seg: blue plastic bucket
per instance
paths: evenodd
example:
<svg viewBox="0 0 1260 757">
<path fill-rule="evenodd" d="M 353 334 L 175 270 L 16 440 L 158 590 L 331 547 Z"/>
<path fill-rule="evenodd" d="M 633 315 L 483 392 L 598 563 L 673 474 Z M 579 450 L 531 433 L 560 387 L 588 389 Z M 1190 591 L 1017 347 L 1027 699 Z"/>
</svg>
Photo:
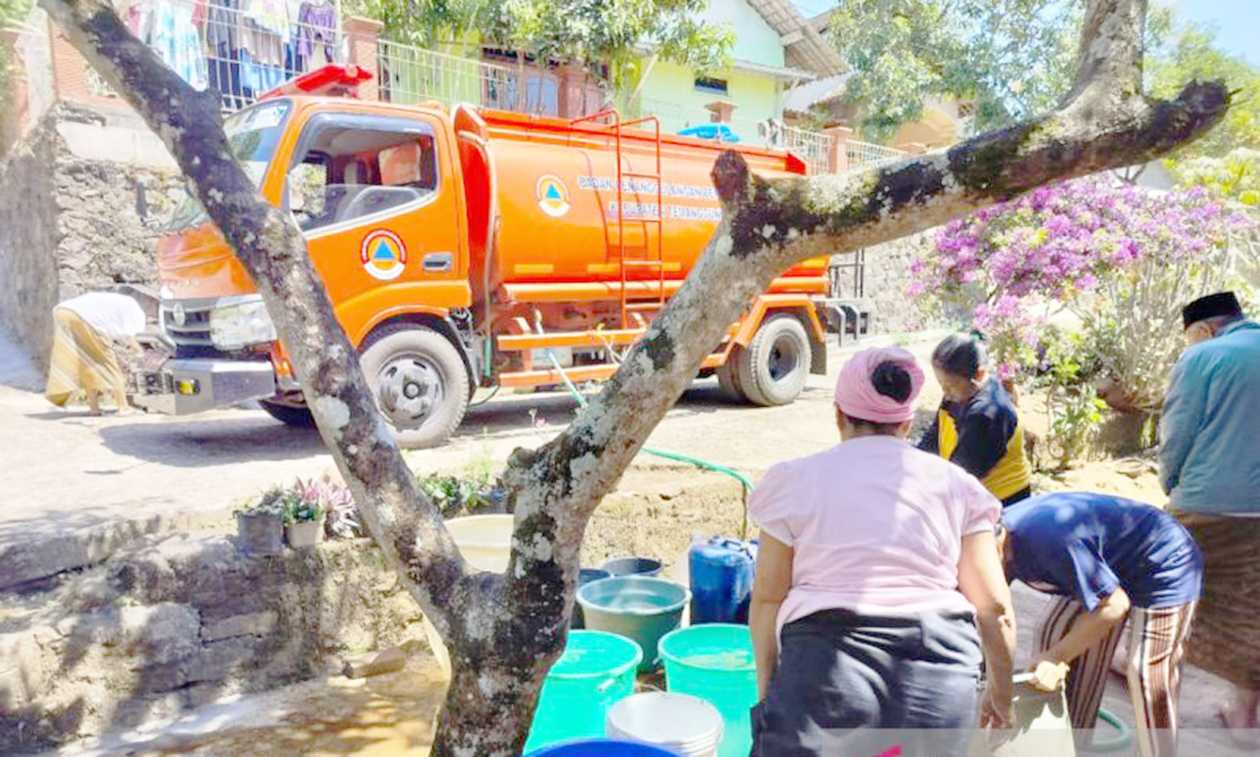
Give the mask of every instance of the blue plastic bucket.
<svg viewBox="0 0 1260 757">
<path fill-rule="evenodd" d="M 724 724 L 723 737 L 717 757 L 747 757 L 751 747 L 750 709 L 757 703 L 756 670 L 750 631 L 746 625 L 724 624 L 704 624 L 674 631 L 659 641 L 659 652 L 664 663 L 668 692 L 693 695 L 712 703 L 721 715 Z"/>
<path fill-rule="evenodd" d="M 565 651 L 546 676 L 525 748 L 526 752 L 546 746 L 575 739 L 599 737 L 605 735 L 604 722 L 608 711 L 617 701 L 633 694 L 636 668 L 643 656 L 642 650 L 631 640 L 614 634 L 595 631 L 570 631 Z"/>
<path fill-rule="evenodd" d="M 609 559 L 600 567 L 615 577 L 619 576 L 640 575 L 654 577 L 659 575 L 663 567 L 662 562 L 652 558 L 632 556 Z"/>
<path fill-rule="evenodd" d="M 651 745 L 611 739 L 589 739 L 558 744 L 533 752 L 527 753 L 526 757 L 677 757 L 675 753 Z"/>
<path fill-rule="evenodd" d="M 578 585 L 579 590 L 583 586 L 593 581 L 611 577 L 611 574 L 607 571 L 602 569 L 586 568 L 581 568 L 579 572 Z M 584 619 L 584 615 L 580 604 L 575 602 L 572 613 L 571 624 L 571 629 L 583 629 L 585 626 Z"/>
<path fill-rule="evenodd" d="M 657 643 L 662 636 L 680 626 L 683 611 L 689 599 L 689 591 L 679 584 L 662 579 L 643 576 L 619 576 L 596 581 L 579 588 L 576 599 L 582 607 L 587 628 L 618 634 L 636 642 L 643 651 L 643 659 L 639 668 L 642 672 L 653 670 L 657 664 Z"/>
<path fill-rule="evenodd" d="M 694 625 L 708 623 L 747 623 L 755 570 L 756 544 L 718 537 L 693 545 L 689 551 L 689 581 L 692 595 L 690 621 Z"/>
</svg>

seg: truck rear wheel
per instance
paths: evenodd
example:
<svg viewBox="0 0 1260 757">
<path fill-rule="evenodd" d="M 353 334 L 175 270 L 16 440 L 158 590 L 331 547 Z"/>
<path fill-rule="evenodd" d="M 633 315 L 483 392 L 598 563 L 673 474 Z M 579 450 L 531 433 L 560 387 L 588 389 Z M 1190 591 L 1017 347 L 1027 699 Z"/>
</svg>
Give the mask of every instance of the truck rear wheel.
<svg viewBox="0 0 1260 757">
<path fill-rule="evenodd" d="M 732 349 L 726 362 L 715 370 L 722 393 L 728 400 L 741 403 L 749 401 L 739 383 L 738 372 L 736 367 L 740 354 L 745 350 L 736 344 Z"/>
<path fill-rule="evenodd" d="M 763 406 L 776 406 L 790 403 L 796 399 L 804 388 L 809 368 L 810 345 L 808 335 L 801 321 L 791 314 L 784 313 L 768 318 L 763 322 L 746 349 L 740 350 L 735 356 L 735 371 L 739 388 L 751 403 Z"/>
<path fill-rule="evenodd" d="M 379 408 L 392 427 L 400 446 L 410 448 L 430 447 L 444 443 L 458 428 L 467 409 L 469 398 L 469 378 L 461 356 L 444 336 L 426 327 L 412 324 L 395 324 L 383 328 L 371 337 L 362 351 L 360 361 Z"/>
</svg>

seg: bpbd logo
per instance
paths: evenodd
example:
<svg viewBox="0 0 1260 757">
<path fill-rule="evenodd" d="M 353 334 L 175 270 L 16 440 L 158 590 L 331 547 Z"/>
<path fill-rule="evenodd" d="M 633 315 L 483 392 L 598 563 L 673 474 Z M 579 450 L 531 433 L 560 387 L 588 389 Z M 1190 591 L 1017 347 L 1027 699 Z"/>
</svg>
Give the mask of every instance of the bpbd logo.
<svg viewBox="0 0 1260 757">
<path fill-rule="evenodd" d="M 539 207 L 543 212 L 552 217 L 563 217 L 571 207 L 567 187 L 561 179 L 553 175 L 544 175 L 539 178 L 536 187 L 536 194 Z"/>
<path fill-rule="evenodd" d="M 399 277 L 405 269 L 407 260 L 405 246 L 397 235 L 390 231 L 382 229 L 369 233 L 362 242 L 360 255 L 361 263 L 368 274 L 379 280 L 386 281 Z"/>
</svg>

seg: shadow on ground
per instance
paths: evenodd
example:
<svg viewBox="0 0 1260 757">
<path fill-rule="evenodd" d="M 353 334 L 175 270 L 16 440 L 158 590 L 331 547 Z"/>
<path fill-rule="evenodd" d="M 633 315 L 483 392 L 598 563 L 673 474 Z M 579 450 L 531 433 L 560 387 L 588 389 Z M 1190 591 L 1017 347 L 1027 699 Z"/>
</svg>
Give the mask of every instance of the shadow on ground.
<svg viewBox="0 0 1260 757">
<path fill-rule="evenodd" d="M 323 442 L 316 429 L 289 427 L 274 421 L 259 412 L 258 417 L 117 424 L 102 427 L 99 432 L 102 441 L 109 450 L 117 454 L 177 467 L 202 467 L 249 461 L 279 461 L 305 458 L 324 450 Z"/>
</svg>

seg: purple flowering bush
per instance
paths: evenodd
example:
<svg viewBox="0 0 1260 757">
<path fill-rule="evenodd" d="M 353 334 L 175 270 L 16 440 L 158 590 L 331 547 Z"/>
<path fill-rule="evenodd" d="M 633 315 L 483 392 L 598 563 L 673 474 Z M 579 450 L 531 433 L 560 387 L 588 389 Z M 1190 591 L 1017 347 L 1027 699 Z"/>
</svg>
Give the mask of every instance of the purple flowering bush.
<svg viewBox="0 0 1260 757">
<path fill-rule="evenodd" d="M 959 307 L 971 313 L 972 325 L 987 335 L 999 375 L 1006 379 L 1026 375 L 1040 360 L 1050 319 L 1065 313 L 1079 321 L 1085 346 L 1100 353 L 1085 362 L 1097 363 L 1109 378 L 1124 385 L 1136 403 L 1146 406 L 1159 400 L 1163 381 L 1180 348 L 1179 305 L 1228 281 L 1231 269 L 1226 241 L 1232 231 L 1249 223 L 1243 216 L 1231 211 L 1205 188 L 1158 192 L 1106 177 L 1081 179 L 1042 187 L 1020 197 L 947 224 L 937 235 L 928 255 L 912 263 L 908 293 L 930 308 Z"/>
</svg>

